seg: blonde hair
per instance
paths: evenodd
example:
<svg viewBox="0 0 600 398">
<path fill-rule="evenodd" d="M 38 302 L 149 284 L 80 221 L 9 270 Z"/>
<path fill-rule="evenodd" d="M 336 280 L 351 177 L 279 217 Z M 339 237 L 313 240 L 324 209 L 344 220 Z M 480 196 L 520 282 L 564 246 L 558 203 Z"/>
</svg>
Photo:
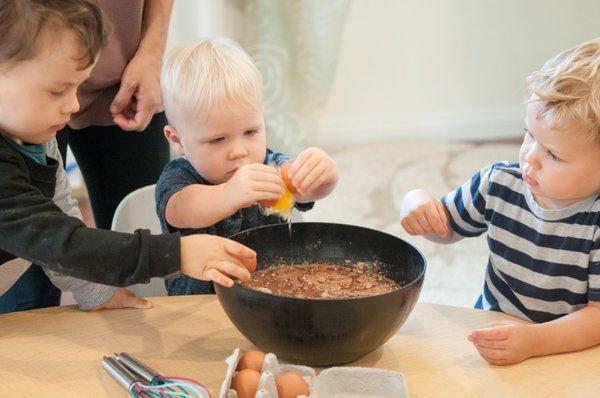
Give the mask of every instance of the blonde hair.
<svg viewBox="0 0 600 398">
<path fill-rule="evenodd" d="M 576 123 L 588 131 L 593 138 L 600 138 L 600 37 L 578 45 L 561 53 L 552 59 L 546 62 L 540 70 L 532 73 L 527 79 L 528 87 L 528 102 L 540 102 L 538 116 L 550 122 L 555 126 L 563 127 L 569 124 Z"/>
<path fill-rule="evenodd" d="M 173 49 L 168 56 L 163 67 L 161 78 L 161 85 L 165 109 L 169 122 L 177 127 L 177 123 L 185 120 L 190 114 L 202 117 L 207 117 L 213 109 L 233 110 L 235 106 L 241 106 L 243 110 L 262 110 L 262 81 L 260 73 L 251 59 L 234 41 L 224 38 L 209 38 Z"/>
</svg>

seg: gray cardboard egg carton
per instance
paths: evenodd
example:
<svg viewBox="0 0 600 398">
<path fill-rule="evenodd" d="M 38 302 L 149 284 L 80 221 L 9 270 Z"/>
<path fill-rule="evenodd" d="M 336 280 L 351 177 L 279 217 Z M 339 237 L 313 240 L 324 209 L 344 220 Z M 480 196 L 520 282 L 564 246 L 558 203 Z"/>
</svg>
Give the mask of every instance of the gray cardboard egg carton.
<svg viewBox="0 0 600 398">
<path fill-rule="evenodd" d="M 279 364 L 276 355 L 268 352 L 265 358 L 257 392 L 254 398 L 279 398 L 274 380 L 279 374 L 288 371 L 292 371 L 302 376 L 309 386 L 310 396 L 298 396 L 298 398 L 353 398 L 357 397 L 366 398 L 407 398 L 408 394 L 404 377 L 401 373 L 384 369 L 357 367 L 333 367 L 323 370 L 317 377 L 314 369 L 306 366 L 289 364 Z M 232 377 L 236 370 L 237 364 L 242 355 L 241 351 L 237 347 L 232 354 L 226 360 L 228 367 L 218 398 L 237 398 L 237 392 L 230 388 Z"/>
</svg>

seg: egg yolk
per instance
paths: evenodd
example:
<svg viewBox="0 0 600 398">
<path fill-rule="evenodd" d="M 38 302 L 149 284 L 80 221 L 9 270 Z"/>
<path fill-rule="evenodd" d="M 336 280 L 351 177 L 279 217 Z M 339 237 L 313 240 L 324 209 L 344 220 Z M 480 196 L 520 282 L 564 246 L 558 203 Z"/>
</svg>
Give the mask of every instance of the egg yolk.
<svg viewBox="0 0 600 398">
<path fill-rule="evenodd" d="M 264 208 L 266 215 L 277 214 L 283 218 L 289 220 L 291 216 L 292 209 L 294 205 L 294 195 L 295 190 L 289 176 L 289 170 L 292 164 L 288 162 L 283 164 L 280 169 L 281 176 L 284 182 L 284 193 L 277 201 L 263 201 L 259 204 Z"/>
</svg>

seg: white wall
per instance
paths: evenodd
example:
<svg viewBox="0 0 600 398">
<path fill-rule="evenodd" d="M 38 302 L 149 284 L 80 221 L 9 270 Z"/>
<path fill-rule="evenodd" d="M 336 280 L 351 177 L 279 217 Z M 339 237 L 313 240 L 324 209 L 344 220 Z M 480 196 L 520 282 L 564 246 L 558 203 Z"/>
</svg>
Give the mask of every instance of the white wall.
<svg viewBox="0 0 600 398">
<path fill-rule="evenodd" d="M 239 37 L 243 21 L 242 11 L 243 5 L 243 0 L 175 0 L 171 20 L 169 34 L 167 44 L 167 51 L 178 44 L 193 41 L 204 37 L 221 36 L 225 36 L 234 38 Z"/>
<path fill-rule="evenodd" d="M 179 44 L 189 42 L 202 37 L 210 36 L 221 30 L 221 0 L 175 0 L 170 23 L 170 27 L 167 44 L 167 51 Z"/>
<path fill-rule="evenodd" d="M 322 143 L 337 143 L 347 141 L 385 139 L 400 137 L 453 138 L 502 138 L 520 134 L 523 114 L 524 77 L 551 56 L 582 41 L 600 36 L 600 1 L 590 0 L 354 0 L 349 14 L 340 55 L 337 75 L 328 105 L 324 111 L 319 138 Z"/>
<path fill-rule="evenodd" d="M 524 77 L 550 57 L 575 44 L 600 35 L 600 0 L 352 0 L 339 55 L 338 70 L 330 98 L 322 115 L 317 144 L 337 144 L 341 142 L 382 140 L 400 137 L 414 137 L 452 139 L 491 139 L 513 137 L 521 133 L 523 113 Z M 237 35 L 241 24 L 241 2 L 237 0 L 176 0 L 168 46 L 208 35 Z"/>
</svg>

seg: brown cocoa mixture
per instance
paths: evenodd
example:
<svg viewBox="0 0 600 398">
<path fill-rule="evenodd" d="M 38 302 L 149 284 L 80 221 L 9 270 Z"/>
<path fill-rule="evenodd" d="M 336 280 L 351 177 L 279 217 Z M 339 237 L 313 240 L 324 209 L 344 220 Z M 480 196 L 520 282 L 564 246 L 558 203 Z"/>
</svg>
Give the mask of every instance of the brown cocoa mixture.
<svg viewBox="0 0 600 398">
<path fill-rule="evenodd" d="M 250 279 L 241 283 L 251 288 L 272 294 L 302 298 L 334 299 L 339 298 L 352 298 L 376 295 L 389 292 L 400 288 L 397 283 L 385 277 L 375 273 L 361 272 L 361 268 L 355 269 L 350 267 L 319 263 L 314 264 L 294 265 L 270 267 L 254 272 Z"/>
</svg>

